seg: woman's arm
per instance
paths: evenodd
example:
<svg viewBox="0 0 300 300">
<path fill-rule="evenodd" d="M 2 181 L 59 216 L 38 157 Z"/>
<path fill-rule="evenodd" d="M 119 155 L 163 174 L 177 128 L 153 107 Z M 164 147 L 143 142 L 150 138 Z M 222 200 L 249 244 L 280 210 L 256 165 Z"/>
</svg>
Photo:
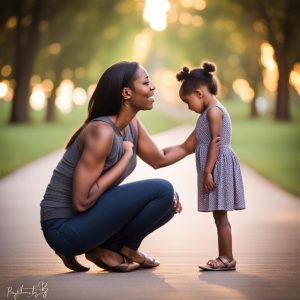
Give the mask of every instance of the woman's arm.
<svg viewBox="0 0 300 300">
<path fill-rule="evenodd" d="M 137 119 L 138 135 L 138 142 L 137 153 L 140 158 L 155 169 L 167 166 L 176 162 L 180 160 L 186 156 L 194 152 L 196 147 L 196 143 L 195 130 L 191 133 L 184 143 L 177 145 L 165 148 L 160 150 L 153 141 L 146 130 L 141 123 Z"/>
<path fill-rule="evenodd" d="M 219 152 L 219 148 L 213 147 L 213 140 L 217 137 L 221 137 L 222 129 L 222 121 L 223 113 L 219 108 L 215 107 L 214 107 L 210 109 L 209 108 L 207 116 L 208 116 L 211 136 L 211 142 L 209 146 L 207 162 L 204 171 L 204 189 L 207 193 L 208 192 L 214 189 L 215 185 L 214 181 L 213 180 L 212 171 L 218 157 Z"/>
<path fill-rule="evenodd" d="M 97 124 L 88 129 L 85 135 L 81 157 L 75 169 L 73 180 L 73 206 L 76 211 L 82 212 L 93 206 L 102 193 L 110 187 L 125 170 L 132 155 L 132 143 L 130 152 L 130 147 L 125 147 L 126 150 L 118 163 L 102 176 L 99 176 L 103 170 L 106 158 L 110 153 L 113 140 L 113 130 L 108 124 Z"/>
</svg>

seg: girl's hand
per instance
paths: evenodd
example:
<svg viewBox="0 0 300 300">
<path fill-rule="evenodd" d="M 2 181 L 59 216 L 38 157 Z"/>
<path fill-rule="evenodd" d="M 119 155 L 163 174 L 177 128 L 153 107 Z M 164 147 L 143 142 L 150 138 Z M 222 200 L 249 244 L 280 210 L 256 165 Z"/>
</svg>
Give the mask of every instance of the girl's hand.
<svg viewBox="0 0 300 300">
<path fill-rule="evenodd" d="M 173 200 L 174 202 L 174 206 L 176 213 L 181 213 L 182 209 L 182 206 L 179 200 L 179 198 L 177 192 L 174 191 L 174 196 Z"/>
<path fill-rule="evenodd" d="M 133 154 L 133 143 L 129 141 L 123 141 L 124 153 L 125 154 L 129 155 L 131 157 Z"/>
<path fill-rule="evenodd" d="M 221 144 L 222 141 L 220 136 L 216 136 L 218 137 L 212 139 L 211 142 L 211 148 L 214 150 L 220 150 Z"/>
<path fill-rule="evenodd" d="M 212 191 L 215 187 L 215 185 L 212 174 L 210 173 L 204 173 L 204 191 L 207 192 L 208 192 Z"/>
</svg>

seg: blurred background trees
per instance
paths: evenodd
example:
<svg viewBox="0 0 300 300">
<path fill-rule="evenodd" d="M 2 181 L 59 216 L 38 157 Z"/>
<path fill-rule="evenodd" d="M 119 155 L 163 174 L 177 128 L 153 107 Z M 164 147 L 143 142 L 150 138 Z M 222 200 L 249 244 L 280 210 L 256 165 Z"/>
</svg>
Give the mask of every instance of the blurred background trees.
<svg viewBox="0 0 300 300">
<path fill-rule="evenodd" d="M 215 62 L 218 67 L 218 75 L 222 83 L 222 99 L 236 98 L 249 103 L 250 116 L 255 117 L 267 110 L 278 120 L 291 120 L 290 105 L 291 100 L 299 104 L 300 84 L 300 2 L 296 0 L 252 0 L 228 0 L 224 1 L 210 0 L 146 0 L 91 0 L 87 1 L 73 0 L 60 1 L 56 0 L 14 0 L 0 2 L 0 101 L 11 101 L 10 123 L 30 123 L 29 110 L 45 110 L 45 121 L 54 122 L 57 109 L 65 113 L 71 112 L 73 105 L 83 105 L 90 96 L 101 73 L 114 62 L 126 59 L 138 61 L 146 67 L 158 87 L 157 90 L 162 102 L 166 100 L 168 106 L 176 106 L 179 100 L 177 95 L 178 85 L 175 80 L 175 74 L 184 65 L 191 67 L 199 66 L 204 59 Z"/>
</svg>

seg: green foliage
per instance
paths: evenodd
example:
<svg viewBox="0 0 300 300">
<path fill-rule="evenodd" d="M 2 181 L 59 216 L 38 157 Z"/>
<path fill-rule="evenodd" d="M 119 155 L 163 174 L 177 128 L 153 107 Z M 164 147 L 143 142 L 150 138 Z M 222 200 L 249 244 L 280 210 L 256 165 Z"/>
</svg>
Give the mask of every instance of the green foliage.
<svg viewBox="0 0 300 300">
<path fill-rule="evenodd" d="M 35 112 L 31 111 L 31 116 L 33 123 L 29 125 L 7 125 L 5 121 L 10 103 L 0 103 L 0 165 L 0 178 L 29 162 L 64 146 L 70 136 L 83 122 L 86 109 L 85 107 L 76 107 L 70 114 L 66 115 L 60 114 L 56 123 L 48 124 L 42 122 L 45 112 Z M 180 123 L 168 117 L 156 110 L 146 112 L 142 112 L 138 114 L 139 117 L 151 134 L 166 130 L 178 125 Z"/>
<path fill-rule="evenodd" d="M 229 101 L 224 103 L 230 113 L 233 124 L 233 136 L 232 145 L 241 161 L 252 167 L 262 175 L 269 179 L 291 193 L 300 196 L 300 188 L 299 184 L 300 172 L 300 157 L 299 153 L 300 145 L 300 106 L 295 103 L 292 106 L 293 117 L 294 121 L 290 122 L 276 122 L 267 117 L 268 116 L 253 120 L 246 117 L 248 108 L 246 104 L 239 102 Z"/>
</svg>

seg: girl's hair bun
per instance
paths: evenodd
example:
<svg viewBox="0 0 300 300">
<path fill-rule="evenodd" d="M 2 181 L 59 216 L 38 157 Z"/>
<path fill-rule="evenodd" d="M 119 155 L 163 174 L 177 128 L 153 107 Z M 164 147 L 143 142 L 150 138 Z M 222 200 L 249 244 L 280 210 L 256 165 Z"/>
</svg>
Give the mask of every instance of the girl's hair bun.
<svg viewBox="0 0 300 300">
<path fill-rule="evenodd" d="M 216 71 L 216 67 L 215 64 L 209 62 L 205 62 L 202 64 L 202 68 L 205 73 L 212 73 Z"/>
<path fill-rule="evenodd" d="M 182 81 L 188 78 L 189 76 L 189 69 L 187 67 L 183 67 L 182 71 L 181 71 L 178 73 L 177 73 L 176 77 L 178 81 Z"/>
</svg>

